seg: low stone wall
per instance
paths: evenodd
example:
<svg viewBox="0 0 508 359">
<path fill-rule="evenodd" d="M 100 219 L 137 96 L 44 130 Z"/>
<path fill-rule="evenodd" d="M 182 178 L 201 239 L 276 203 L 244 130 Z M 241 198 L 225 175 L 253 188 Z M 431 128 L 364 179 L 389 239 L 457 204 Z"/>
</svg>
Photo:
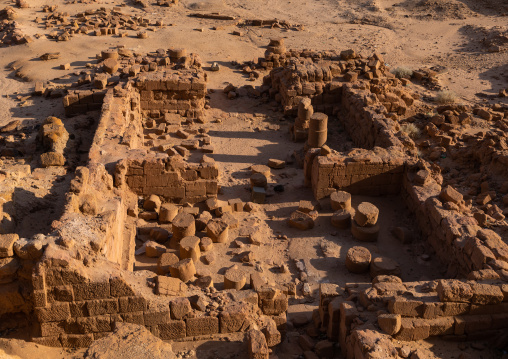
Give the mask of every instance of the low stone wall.
<svg viewBox="0 0 508 359">
<path fill-rule="evenodd" d="M 63 103 L 65 111 L 66 116 L 71 116 L 83 113 L 90 111 L 96 111 L 101 110 L 104 99 L 106 95 L 106 90 L 101 90 L 91 89 L 89 90 L 75 90 L 69 91 L 67 95 L 63 99 Z"/>
<path fill-rule="evenodd" d="M 328 196 L 338 189 L 344 190 L 353 194 L 358 194 L 374 196 L 389 194 L 396 194 L 400 193 L 405 166 L 405 157 L 402 153 L 395 151 L 387 151 L 377 147 L 374 151 L 360 150 L 355 150 L 347 155 L 339 155 L 317 156 L 312 160 L 311 175 L 311 182 L 315 198 L 320 199 Z"/>
<path fill-rule="evenodd" d="M 205 103 L 206 87 L 206 80 L 203 73 L 187 70 L 167 70 L 163 71 L 151 72 L 141 74 L 136 81 L 136 87 L 140 92 L 140 106 L 143 111 L 150 111 L 155 110 L 179 113 L 180 115 L 195 118 L 200 117 L 203 113 Z"/>
<path fill-rule="evenodd" d="M 125 184 L 134 192 L 139 195 L 146 196 L 154 194 L 162 197 L 168 201 L 176 203 L 181 203 L 186 202 L 195 203 L 203 201 L 211 197 L 216 197 L 218 192 L 218 183 L 219 171 L 218 166 L 215 162 L 195 164 L 187 163 L 176 157 L 171 157 L 164 159 L 157 159 L 140 161 L 136 160 L 123 160 L 116 165 L 115 186 L 120 187 Z"/>
</svg>

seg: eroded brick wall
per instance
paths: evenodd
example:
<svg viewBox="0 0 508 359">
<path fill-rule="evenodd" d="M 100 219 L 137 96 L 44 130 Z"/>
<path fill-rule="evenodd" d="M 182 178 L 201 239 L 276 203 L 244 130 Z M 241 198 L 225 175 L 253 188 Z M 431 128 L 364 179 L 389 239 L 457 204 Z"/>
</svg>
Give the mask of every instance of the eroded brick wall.
<svg viewBox="0 0 508 359">
<path fill-rule="evenodd" d="M 363 151 L 356 155 L 352 154 L 349 156 L 333 155 L 325 156 L 317 156 L 312 160 L 311 181 L 315 198 L 320 199 L 329 195 L 338 189 L 344 190 L 353 194 L 376 196 L 388 194 L 399 194 L 402 183 L 403 175 L 405 168 L 405 158 L 399 153 L 391 154 L 383 150 L 380 157 L 373 152 Z"/>
<path fill-rule="evenodd" d="M 117 164 L 115 180 L 115 185 L 118 187 L 125 184 L 138 195 L 147 196 L 154 194 L 163 197 L 167 200 L 176 203 L 181 203 L 186 202 L 195 203 L 203 201 L 211 197 L 216 197 L 218 192 L 218 184 L 219 170 L 216 163 L 203 163 L 197 164 L 187 163 L 177 158 L 171 157 L 163 160 L 159 159 L 141 161 L 135 160 L 124 160 Z"/>
<path fill-rule="evenodd" d="M 136 81 L 136 86 L 140 93 L 140 106 L 143 111 L 150 111 L 155 110 L 179 113 L 180 115 L 194 118 L 200 117 L 203 113 L 205 103 L 206 87 L 206 80 L 202 72 L 186 70 L 179 70 L 177 71 L 167 70 L 141 74 Z"/>
</svg>

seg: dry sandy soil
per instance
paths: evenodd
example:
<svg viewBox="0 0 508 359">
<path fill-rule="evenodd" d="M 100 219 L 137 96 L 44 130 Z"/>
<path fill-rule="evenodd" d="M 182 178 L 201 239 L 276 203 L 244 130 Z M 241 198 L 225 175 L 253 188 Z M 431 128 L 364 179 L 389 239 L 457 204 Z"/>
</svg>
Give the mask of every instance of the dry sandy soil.
<svg viewBox="0 0 508 359">
<path fill-rule="evenodd" d="M 302 146 L 289 141 L 288 130 L 290 123 L 276 105 L 260 103 L 245 96 L 235 100 L 228 100 L 222 90 L 228 82 L 236 86 L 261 84 L 261 78 L 252 83 L 231 63 L 249 61 L 262 56 L 270 38 L 284 37 L 287 48 L 304 48 L 319 50 L 352 48 L 367 56 L 375 52 L 381 53 L 391 68 L 402 66 L 412 69 L 439 67 L 440 88 L 453 91 L 461 102 L 476 103 L 508 100 L 495 98 L 499 91 L 508 87 L 508 2 L 501 0 L 402 0 L 326 0 L 304 1 L 182 0 L 178 6 L 161 7 L 151 4 L 143 9 L 130 0 L 82 2 L 28 0 L 30 8 L 16 9 L 19 29 L 35 39 L 29 44 L 0 48 L 0 127 L 17 118 L 26 126 L 38 126 L 48 115 L 64 118 L 62 100 L 32 97 L 20 101 L 17 97 L 32 94 L 35 81 L 73 82 L 101 50 L 122 45 L 129 49 L 148 52 L 161 48 L 182 47 L 199 54 L 207 67 L 216 61 L 222 68 L 217 72 L 209 72 L 208 89 L 216 90 L 210 96 L 210 134 L 214 139 L 215 152 L 213 156 L 222 168 L 222 199 L 248 198 L 249 168 L 252 164 L 266 164 L 269 158 L 285 159 Z M 294 165 L 271 172 L 268 203 L 259 214 L 244 214 L 234 235 L 241 237 L 242 228 L 259 225 L 270 238 L 285 234 L 289 239 L 274 240 L 271 252 L 258 252 L 251 247 L 264 274 L 273 282 L 298 278 L 297 261 L 304 261 L 314 294 L 320 283 L 331 282 L 343 285 L 349 282 L 370 282 L 368 275 L 349 275 L 344 265 L 345 252 L 355 244 L 349 231 L 340 231 L 331 226 L 329 218 L 333 214 L 326 201 L 321 202 L 322 212 L 314 230 L 305 233 L 288 227 L 285 221 L 301 200 L 313 200 L 311 190 L 303 185 L 303 172 Z M 35 17 L 44 17 L 42 6 L 58 4 L 58 10 L 74 14 L 88 9 L 122 7 L 121 12 L 164 21 L 168 25 L 148 33 L 148 39 L 139 39 L 133 30 L 126 37 L 77 35 L 62 43 L 45 37 L 51 30 L 34 22 Z M 441 278 L 446 271 L 421 239 L 410 245 L 401 245 L 389 231 L 396 225 L 414 226 L 414 220 L 399 198 L 366 198 L 355 196 L 353 205 L 368 199 L 379 207 L 382 226 L 378 243 L 369 247 L 370 251 L 398 259 L 404 281 Z M 20 193 L 27 204 L 20 236 L 28 236 L 48 230 L 52 221 L 58 218 L 73 170 L 55 169 L 40 176 L 22 177 L 18 186 L 27 189 Z M 62 358 L 83 357 L 83 352 L 46 348 L 22 341 L 4 340 L 0 343 L 0 357 L 43 358 Z M 462 351 L 474 358 L 495 358 L 501 355 L 482 344 L 463 344 L 425 341 L 408 345 L 430 349 L 439 358 L 458 358 Z M 216 12 L 245 19 L 280 19 L 301 27 L 287 30 L 275 28 L 237 27 L 235 22 L 188 17 L 195 12 Z M 195 357 L 196 349 L 201 346 L 202 357 L 224 357 L 213 344 L 193 343 L 184 342 L 173 344 L 174 351 L 184 353 L 194 349 L 187 357 Z M 315 295 L 294 300 L 289 310 L 288 321 L 297 313 L 309 313 L 318 306 Z M 288 339 L 277 352 L 280 358 L 292 358 L 301 354 Z M 198 270 L 209 270 L 217 277 L 230 260 L 225 257 L 217 260 L 212 267 L 198 266 Z M 435 92 L 421 86 L 411 85 L 423 98 L 433 99 Z M 47 52 L 61 52 L 60 60 L 40 61 L 38 57 Z M 348 146 L 348 139 L 337 129 L 335 133 L 337 146 Z M 78 124 L 99 117 L 98 112 L 72 119 Z M 289 264 L 290 272 L 283 275 L 274 273 L 274 268 L 283 263 Z M 82 144 L 90 140 L 90 134 L 85 130 L 76 130 Z M 230 357 L 240 357 L 232 340 Z M 275 184 L 285 185 L 282 194 L 272 190 Z M 71 63 L 71 70 L 60 70 L 59 64 Z M 495 33 L 495 26 L 504 29 L 504 37 Z M 2 8 L 13 3 L 5 0 L 0 2 Z M 243 36 L 232 35 L 234 30 L 243 31 Z M 493 52 L 492 45 L 500 45 L 500 51 Z M 216 251 L 238 250 L 234 248 L 220 248 Z M 18 73 L 12 70 L 14 63 Z"/>
</svg>

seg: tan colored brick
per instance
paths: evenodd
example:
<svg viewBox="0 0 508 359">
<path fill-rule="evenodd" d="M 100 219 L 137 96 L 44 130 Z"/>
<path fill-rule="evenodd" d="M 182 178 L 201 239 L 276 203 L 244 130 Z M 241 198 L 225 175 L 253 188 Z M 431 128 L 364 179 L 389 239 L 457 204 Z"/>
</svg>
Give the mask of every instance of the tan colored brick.
<svg viewBox="0 0 508 359">
<path fill-rule="evenodd" d="M 187 336 L 195 336 L 217 334 L 219 331 L 219 319 L 216 317 L 198 317 L 194 318 L 190 318 L 186 319 L 187 331 Z"/>
<path fill-rule="evenodd" d="M 167 323 L 163 324 L 159 324 L 158 326 L 159 337 L 164 340 L 171 340 L 180 338 L 184 338 L 186 335 L 186 323 L 182 320 L 172 320 Z"/>
</svg>

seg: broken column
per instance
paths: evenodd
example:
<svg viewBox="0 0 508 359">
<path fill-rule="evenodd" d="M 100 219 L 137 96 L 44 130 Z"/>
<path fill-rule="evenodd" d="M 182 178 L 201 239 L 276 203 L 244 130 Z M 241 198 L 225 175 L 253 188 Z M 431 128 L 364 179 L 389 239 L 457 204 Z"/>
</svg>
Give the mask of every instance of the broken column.
<svg viewBox="0 0 508 359">
<path fill-rule="evenodd" d="M 356 246 L 349 249 L 347 253 L 345 265 L 349 272 L 359 274 L 367 272 L 369 268 L 371 260 L 371 253 L 366 247 Z"/>
<path fill-rule="evenodd" d="M 173 240 L 179 243 L 182 238 L 195 235 L 195 220 L 193 216 L 188 213 L 182 212 L 175 217 L 172 223 L 173 235 Z"/>
<path fill-rule="evenodd" d="M 229 225 L 220 219 L 213 219 L 208 222 L 206 229 L 207 235 L 211 238 L 214 243 L 227 243 L 229 236 Z"/>
<path fill-rule="evenodd" d="M 335 212 L 332 216 L 332 226 L 337 228 L 344 229 L 348 228 L 351 224 L 351 215 L 353 211 L 351 207 L 351 195 L 347 192 L 342 191 L 338 191 L 330 194 L 330 203 L 332 208 Z"/>
<path fill-rule="evenodd" d="M 363 242 L 373 242 L 377 240 L 379 232 L 379 226 L 377 223 L 379 213 L 379 209 L 374 205 L 368 202 L 362 202 L 358 207 L 357 211 L 355 212 L 354 219 L 352 222 L 351 232 L 355 238 Z"/>
<path fill-rule="evenodd" d="M 307 139 L 310 119 L 314 112 L 313 107 L 311 103 L 311 98 L 303 98 L 300 102 L 298 106 L 298 113 L 292 132 L 294 141 L 297 142 L 305 141 Z"/>
<path fill-rule="evenodd" d="M 323 146 L 326 142 L 327 138 L 327 128 L 328 116 L 323 113 L 314 113 L 311 117 L 309 122 L 309 126 L 308 139 L 307 144 L 309 148 L 319 148 Z"/>
<path fill-rule="evenodd" d="M 201 255 L 200 248 L 200 239 L 195 236 L 189 236 L 183 238 L 180 242 L 180 259 L 190 258 L 196 263 L 199 259 Z"/>
<path fill-rule="evenodd" d="M 242 290 L 246 283 L 246 277 L 243 271 L 239 270 L 237 266 L 236 265 L 231 268 L 227 270 L 224 276 L 224 289 L 229 289 Z"/>
<path fill-rule="evenodd" d="M 175 278 L 179 278 L 181 281 L 185 282 L 193 278 L 196 273 L 196 271 L 193 260 L 189 258 L 180 261 L 170 266 L 170 270 L 171 276 Z"/>
</svg>

